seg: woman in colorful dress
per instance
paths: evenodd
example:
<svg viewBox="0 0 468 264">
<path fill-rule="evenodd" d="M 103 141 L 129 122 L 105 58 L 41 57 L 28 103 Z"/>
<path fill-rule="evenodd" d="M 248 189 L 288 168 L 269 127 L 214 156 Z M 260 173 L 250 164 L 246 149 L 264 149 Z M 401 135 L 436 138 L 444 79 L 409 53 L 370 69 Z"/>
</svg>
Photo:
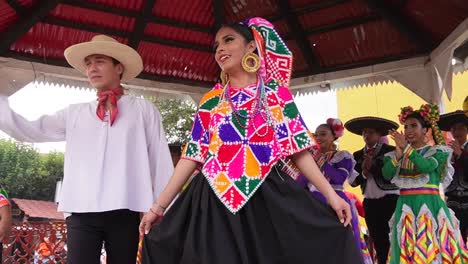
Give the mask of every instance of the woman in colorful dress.
<svg viewBox="0 0 468 264">
<path fill-rule="evenodd" d="M 393 264 L 402 263 L 467 263 L 466 250 L 460 235 L 457 219 L 441 198 L 439 190 L 440 183 L 445 187 L 450 183 L 453 172 L 453 168 L 449 162 L 452 152 L 445 144 L 441 133 L 437 125 L 439 115 L 437 106 L 424 105 L 418 110 L 414 110 L 410 107 L 403 108 L 399 117 L 400 123 L 404 125 L 404 133 L 392 130 L 390 134 L 396 143 L 396 150 L 387 154 L 384 159 L 383 176 L 401 188 L 395 212 L 390 222 L 390 246 L 389 263 Z M 427 144 L 426 134 L 430 128 L 436 145 L 432 146 Z"/>
<path fill-rule="evenodd" d="M 361 235 L 357 210 L 354 204 L 344 192 L 344 183 L 351 177 L 355 177 L 357 173 L 354 169 L 356 163 L 351 153 L 344 150 L 338 150 L 335 141 L 344 135 L 344 127 L 342 123 L 339 119 L 329 118 L 326 123 L 318 126 L 315 132 L 315 138 L 320 147 L 315 152 L 314 156 L 315 160 L 321 171 L 338 195 L 350 205 L 352 214 L 351 224 L 356 245 L 361 248 L 362 256 L 363 254 L 364 263 L 371 264 L 372 262 L 366 243 L 361 239 Z M 296 179 L 300 185 L 309 189 L 313 196 L 326 203 L 326 197 L 302 174 Z"/>
<path fill-rule="evenodd" d="M 292 64 L 292 55 L 269 21 L 259 18 L 254 18 L 244 22 L 221 27 L 215 37 L 215 59 L 223 72 L 225 84 L 218 84 L 202 98 L 195 119 L 190 139 L 169 183 L 148 213 L 142 218 L 140 230 L 146 233 L 143 248 L 143 263 L 192 264 L 274 264 L 278 263 L 303 264 L 319 258 L 321 263 L 363 263 L 353 240 L 352 231 L 346 226 L 351 219 L 349 205 L 337 195 L 321 174 L 307 149 L 313 144 L 288 88 Z M 330 206 L 315 200 L 291 178 L 276 168 L 278 161 L 289 156 L 327 198 Z M 201 167 L 201 171 L 168 210 L 164 212 L 196 167 Z M 149 232 L 151 225 L 157 223 Z"/>
</svg>

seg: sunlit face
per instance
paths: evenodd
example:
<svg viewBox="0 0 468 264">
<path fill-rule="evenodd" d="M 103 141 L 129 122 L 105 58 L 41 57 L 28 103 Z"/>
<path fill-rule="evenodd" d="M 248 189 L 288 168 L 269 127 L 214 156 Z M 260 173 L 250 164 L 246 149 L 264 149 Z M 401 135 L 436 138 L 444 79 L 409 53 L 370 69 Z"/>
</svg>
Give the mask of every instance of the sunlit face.
<svg viewBox="0 0 468 264">
<path fill-rule="evenodd" d="M 243 56 L 248 53 L 255 51 L 255 45 L 254 41 L 247 43 L 245 38 L 235 30 L 229 27 L 222 27 L 217 33 L 215 39 L 214 47 L 215 53 L 215 59 L 221 69 L 228 74 L 233 72 L 240 71 L 242 68 L 241 64 Z"/>
<path fill-rule="evenodd" d="M 413 118 L 408 118 L 405 122 L 404 129 L 404 133 L 407 141 L 411 144 L 424 142 L 426 133 L 427 133 L 427 128 L 424 128 L 418 120 L 419 119 Z"/>
<path fill-rule="evenodd" d="M 328 127 L 324 126 L 318 126 L 314 134 L 317 142 L 320 146 L 322 148 L 327 148 L 333 144 L 335 139 L 335 137 L 332 132 Z"/>
<path fill-rule="evenodd" d="M 376 129 L 372 128 L 364 128 L 363 131 L 362 135 L 366 145 L 370 146 L 374 146 L 379 140 L 381 136 L 380 133 L 378 133 Z"/>
<path fill-rule="evenodd" d="M 468 130 L 468 126 L 465 124 L 460 122 L 453 125 L 452 124 L 451 131 L 452 135 L 456 141 L 462 144 L 467 140 Z"/>
<path fill-rule="evenodd" d="M 91 55 L 85 58 L 86 74 L 90 83 L 94 87 L 99 91 L 116 88 L 120 86 L 120 76 L 123 72 L 124 69 L 122 64 L 114 64 L 112 58 L 104 55 L 94 54 L 96 55 Z"/>
</svg>

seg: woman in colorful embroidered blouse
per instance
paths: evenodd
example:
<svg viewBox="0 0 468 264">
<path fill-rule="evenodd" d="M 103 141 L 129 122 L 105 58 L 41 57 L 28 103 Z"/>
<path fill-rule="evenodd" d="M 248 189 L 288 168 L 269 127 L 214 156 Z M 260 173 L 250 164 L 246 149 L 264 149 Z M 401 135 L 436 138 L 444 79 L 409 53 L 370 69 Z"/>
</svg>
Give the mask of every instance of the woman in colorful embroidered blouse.
<svg viewBox="0 0 468 264">
<path fill-rule="evenodd" d="M 372 263 L 366 243 L 361 239 L 361 235 L 357 210 L 344 191 L 344 184 L 347 179 L 351 177 L 355 177 L 357 173 L 354 169 L 356 163 L 351 153 L 344 150 L 338 150 L 335 141 L 343 135 L 344 129 L 342 122 L 338 119 L 329 118 L 326 123 L 318 126 L 315 132 L 315 137 L 320 147 L 314 155 L 315 160 L 320 169 L 325 177 L 339 196 L 349 203 L 352 210 L 352 216 L 351 225 L 353 230 L 355 242 L 361 249 L 365 264 Z M 298 184 L 311 190 L 313 196 L 322 201 L 327 202 L 324 196 L 302 173 L 297 179 Z"/>
<path fill-rule="evenodd" d="M 453 213 L 440 197 L 439 186 L 442 182 L 444 188 L 450 183 L 453 172 L 450 162 L 451 151 L 445 144 L 441 133 L 437 126 L 438 114 L 437 106 L 423 105 L 420 109 L 415 111 L 410 107 L 401 108 L 400 121 L 404 126 L 404 133 L 394 131 L 390 133 L 396 144 L 396 150 L 387 154 L 384 160 L 383 174 L 385 178 L 401 188 L 400 194 L 395 212 L 390 222 L 391 229 L 390 238 L 391 242 L 389 263 L 468 263 L 465 247 L 458 228 L 458 221 Z M 430 127 L 437 146 L 429 146 L 426 142 L 426 135 Z"/>
<path fill-rule="evenodd" d="M 322 263 L 362 263 L 350 229 L 346 226 L 351 218 L 349 205 L 337 195 L 319 171 L 307 149 L 311 147 L 312 141 L 288 89 L 292 64 L 292 54 L 269 22 L 260 18 L 253 18 L 242 24 L 238 23 L 222 27 L 216 34 L 215 45 L 215 60 L 225 74 L 225 84 L 218 84 L 202 98 L 194 122 L 191 137 L 169 183 L 149 212 L 142 218 L 141 231 L 147 233 L 152 224 L 161 222 L 146 235 L 143 247 L 143 263 L 204 263 L 247 264 L 306 263 L 315 258 L 320 259 Z M 278 161 L 290 156 L 305 174 L 324 194 L 332 208 L 315 200 L 296 184 L 289 176 L 278 171 L 275 166 Z M 201 167 L 201 173 L 194 177 L 189 185 L 162 218 L 164 212 L 196 167 Z"/>
</svg>

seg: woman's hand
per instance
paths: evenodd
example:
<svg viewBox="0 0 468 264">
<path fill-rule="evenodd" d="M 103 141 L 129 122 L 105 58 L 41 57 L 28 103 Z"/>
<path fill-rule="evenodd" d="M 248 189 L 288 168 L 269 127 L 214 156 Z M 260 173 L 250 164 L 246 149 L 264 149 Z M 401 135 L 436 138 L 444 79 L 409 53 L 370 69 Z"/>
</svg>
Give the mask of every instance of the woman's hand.
<svg viewBox="0 0 468 264">
<path fill-rule="evenodd" d="M 150 230 L 153 225 L 158 224 L 162 221 L 164 215 L 164 211 L 160 206 L 156 206 L 155 205 L 156 209 L 150 208 L 150 210 L 146 213 L 144 215 L 140 222 L 139 229 L 140 235 L 144 235 L 148 234 Z"/>
<path fill-rule="evenodd" d="M 406 148 L 407 142 L 405 136 L 403 133 L 404 132 L 399 132 L 395 130 L 390 130 L 390 133 L 391 137 L 395 142 L 397 147 L 402 149 L 402 150 Z"/>
<path fill-rule="evenodd" d="M 341 223 L 343 223 L 345 227 L 346 226 L 351 222 L 352 216 L 350 206 L 347 202 L 336 194 L 335 195 L 331 197 L 328 201 L 330 205 L 335 211 Z"/>
</svg>

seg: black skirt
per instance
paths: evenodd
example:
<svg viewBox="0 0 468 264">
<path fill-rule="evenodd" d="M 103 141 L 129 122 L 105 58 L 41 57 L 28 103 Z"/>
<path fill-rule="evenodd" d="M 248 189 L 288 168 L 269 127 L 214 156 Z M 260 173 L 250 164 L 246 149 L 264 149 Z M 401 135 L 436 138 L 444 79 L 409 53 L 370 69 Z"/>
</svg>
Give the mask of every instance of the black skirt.
<svg viewBox="0 0 468 264">
<path fill-rule="evenodd" d="M 304 263 L 357 264 L 363 263 L 361 256 L 350 228 L 345 228 L 339 221 L 334 211 L 327 205 L 311 196 L 309 192 L 298 185 L 287 175 L 273 169 L 265 181 L 246 205 L 236 214 L 232 214 L 218 199 L 202 174 L 196 176 L 167 212 L 162 222 L 151 230 L 145 237 L 143 245 L 143 263 L 166 264 L 300 264 Z"/>
</svg>

